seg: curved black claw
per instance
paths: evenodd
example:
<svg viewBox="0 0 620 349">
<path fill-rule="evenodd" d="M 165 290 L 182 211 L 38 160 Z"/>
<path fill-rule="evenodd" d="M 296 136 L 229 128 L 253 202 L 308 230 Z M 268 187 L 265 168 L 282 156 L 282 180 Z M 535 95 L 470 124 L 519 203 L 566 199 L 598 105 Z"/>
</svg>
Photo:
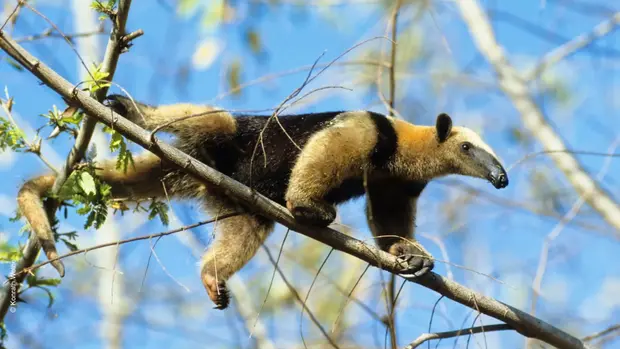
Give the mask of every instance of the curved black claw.
<svg viewBox="0 0 620 349">
<path fill-rule="evenodd" d="M 65 273 L 65 269 L 64 265 L 61 260 L 57 260 L 52 262 L 51 263 L 51 264 L 58 272 L 60 276 L 60 277 L 64 277 Z"/>
<path fill-rule="evenodd" d="M 332 223 L 336 217 L 336 210 L 334 206 L 326 202 L 316 201 L 311 201 L 302 205 L 294 205 L 290 203 L 287 205 L 293 216 L 299 223 L 312 226 L 325 227 Z"/>
<path fill-rule="evenodd" d="M 408 277 L 415 278 L 420 277 L 430 272 L 434 267 L 434 262 L 431 256 L 425 257 L 410 255 L 398 256 L 398 262 L 406 269 L 398 274 L 404 277 Z"/>
<path fill-rule="evenodd" d="M 124 96 L 116 94 L 110 94 L 105 99 L 107 106 L 114 110 L 117 113 L 124 116 L 128 113 L 128 111 L 131 107 L 131 100 Z"/>
<path fill-rule="evenodd" d="M 227 308 L 230 303 L 230 297 L 229 292 L 227 288 L 224 283 L 219 283 L 218 286 L 217 295 L 215 300 L 214 301 L 215 305 L 213 308 L 215 309 L 222 310 Z"/>
<path fill-rule="evenodd" d="M 408 277 L 415 278 L 423 276 L 432 270 L 434 266 L 434 260 L 430 254 L 417 242 L 411 241 L 401 241 L 391 246 L 390 251 L 393 254 L 397 256 L 397 261 L 403 270 L 398 274 L 404 277 Z"/>
</svg>

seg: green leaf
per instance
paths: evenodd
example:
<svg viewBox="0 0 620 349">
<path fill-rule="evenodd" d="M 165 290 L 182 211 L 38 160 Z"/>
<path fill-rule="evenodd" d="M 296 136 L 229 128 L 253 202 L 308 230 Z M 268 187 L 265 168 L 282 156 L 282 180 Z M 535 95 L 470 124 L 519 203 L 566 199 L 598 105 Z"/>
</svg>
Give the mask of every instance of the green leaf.
<svg viewBox="0 0 620 349">
<path fill-rule="evenodd" d="M 148 218 L 151 220 L 157 216 L 159 216 L 160 220 L 164 226 L 169 224 L 168 209 L 169 209 L 167 204 L 163 202 L 154 200 L 148 208 L 149 212 Z"/>
<path fill-rule="evenodd" d="M 93 195 L 97 192 L 97 188 L 93 177 L 90 173 L 86 172 L 82 172 L 80 178 L 80 186 L 83 191 L 87 194 L 89 195 Z"/>
<path fill-rule="evenodd" d="M 235 60 L 228 66 L 227 75 L 226 73 L 228 83 L 229 85 L 229 89 L 232 91 L 233 95 L 240 95 L 240 89 L 239 89 L 241 77 L 241 64 L 239 60 Z"/>
<path fill-rule="evenodd" d="M 251 29 L 246 32 L 245 37 L 249 45 L 251 50 L 256 54 L 261 52 L 262 47 L 259 33 L 256 31 Z"/>
<path fill-rule="evenodd" d="M 88 216 L 84 226 L 85 229 L 91 226 L 95 223 L 96 218 L 96 214 L 94 211 L 90 211 L 90 213 Z"/>
<path fill-rule="evenodd" d="M 77 245 L 72 243 L 66 239 L 60 239 L 60 241 L 62 241 L 69 250 L 73 252 L 79 250 L 78 246 Z"/>
<path fill-rule="evenodd" d="M 5 150 L 7 147 L 15 151 L 20 151 L 29 148 L 25 141 L 25 135 L 22 130 L 18 128 L 12 123 L 8 120 L 4 118 L 0 118 L 0 150 Z"/>
<path fill-rule="evenodd" d="M 58 286 L 61 282 L 61 279 L 55 279 L 57 278 L 52 279 L 41 278 L 37 279 L 37 285 L 35 286 L 49 286 L 54 287 Z"/>
<path fill-rule="evenodd" d="M 115 11 L 116 4 L 116 0 L 109 0 L 105 3 L 102 2 L 98 0 L 94 0 L 91 4 L 91 8 L 92 8 L 96 11 L 101 13 L 105 15 L 100 16 L 100 19 L 105 19 L 107 14 L 108 16 L 111 14 Z"/>
<path fill-rule="evenodd" d="M 93 93 L 100 89 L 104 87 L 108 87 L 112 84 L 110 82 L 105 80 L 109 75 L 109 73 L 101 71 L 102 67 L 102 63 L 98 65 L 94 65 L 91 67 L 89 76 L 91 76 L 91 79 L 85 81 L 87 87 L 90 92 Z"/>
<path fill-rule="evenodd" d="M 118 132 L 111 128 L 106 126 L 103 131 L 109 133 L 112 135 L 109 147 L 112 152 L 119 151 L 115 168 L 121 170 L 125 173 L 127 170 L 130 163 L 134 167 L 134 162 L 132 154 L 127 148 L 127 144 L 124 137 Z"/>
<path fill-rule="evenodd" d="M 12 246 L 8 244 L 4 243 L 0 245 L 0 261 L 3 262 L 15 262 L 19 260 L 22 256 L 21 249 L 17 246 Z"/>
<path fill-rule="evenodd" d="M 7 339 L 8 335 L 4 321 L 3 321 L 1 322 L 0 323 L 0 342 L 4 342 Z M 4 347 L 2 343 L 0 343 L 1 346 Z"/>
</svg>

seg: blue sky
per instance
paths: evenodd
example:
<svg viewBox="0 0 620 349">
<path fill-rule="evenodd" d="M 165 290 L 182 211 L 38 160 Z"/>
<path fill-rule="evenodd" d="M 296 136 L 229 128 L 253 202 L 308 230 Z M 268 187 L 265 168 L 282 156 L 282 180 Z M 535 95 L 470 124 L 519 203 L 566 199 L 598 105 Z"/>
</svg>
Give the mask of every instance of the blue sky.
<svg viewBox="0 0 620 349">
<path fill-rule="evenodd" d="M 182 18 L 171 15 L 156 2 L 133 2 L 128 30 L 144 29 L 145 33 L 122 58 L 114 80 L 139 100 L 152 104 L 182 102 L 206 103 L 225 90 L 221 73 L 232 57 L 243 58 L 243 81 L 311 64 L 324 52 L 321 62 L 325 64 L 358 42 L 384 34 L 385 14 L 374 5 L 336 6 L 323 13 L 314 7 L 302 15 L 285 5 L 266 9 L 254 23 L 269 56 L 264 62 L 253 58 L 241 38 L 241 25 L 231 24 L 208 31 L 200 28 L 200 17 Z M 559 221 L 492 203 L 481 196 L 468 198 L 462 190 L 449 185 L 454 178 L 448 178 L 430 186 L 419 203 L 418 238 L 439 259 L 443 252 L 428 236 L 441 237 L 452 262 L 501 279 L 504 284 L 462 269 L 437 262 L 435 271 L 443 275 L 452 272 L 456 281 L 522 309 L 529 310 L 530 287 L 543 240 Z M 454 3 L 440 1 L 432 18 L 428 13 L 414 32 L 403 31 L 422 41 L 426 57 L 404 68 L 407 72 L 397 85 L 401 94 L 396 107 L 411 121 L 430 124 L 439 111 L 451 114 L 456 123 L 480 129 L 508 167 L 529 153 L 542 149 L 536 141 L 525 147 L 511 140 L 512 128 L 525 132 L 516 111 L 495 84 L 495 74 L 479 55 Z M 231 347 L 231 343 L 248 343 L 247 337 L 229 329 L 231 323 L 241 326 L 232 312 L 215 312 L 199 281 L 195 256 L 183 240 L 168 236 L 157 243 L 157 255 L 165 269 L 152 259 L 143 291 L 139 291 L 150 249 L 148 242 L 124 245 L 119 256 L 125 286 L 117 298 L 141 299 L 124 322 L 123 343 L 128 347 L 204 346 Z M 587 206 L 576 219 L 602 228 L 594 231 L 569 224 L 555 241 L 537 310 L 542 319 L 582 336 L 620 321 L 619 302 L 612 300 L 620 289 L 620 272 L 617 261 L 618 241 L 612 230 Z M 535 95 L 548 120 L 573 149 L 605 152 L 619 135 L 617 91 L 618 34 L 604 38 L 555 67 L 552 76 L 569 92 L 570 102 L 560 103 L 548 96 Z M 52 309 L 46 310 L 46 298 L 31 296 L 32 303 L 7 316 L 9 334 L 30 333 L 41 343 L 80 343 L 80 347 L 101 348 L 104 342 L 96 335 L 103 315 L 94 297 L 97 273 L 103 272 L 88 256 L 65 260 L 68 269 Z M 566 40 L 589 30 L 605 18 L 557 5 L 563 1 L 482 1 L 483 6 L 496 9 L 493 26 L 513 65 L 524 69 L 536 63 L 537 59 Z M 38 116 L 55 105 L 63 107 L 61 99 L 27 73 L 16 71 L 5 63 L 0 63 L 0 86 L 16 99 L 14 115 L 23 129 L 37 129 L 44 121 Z M 364 109 L 386 112 L 374 93 L 362 89 L 356 75 L 337 67 L 328 70 L 308 88 L 341 84 L 354 91 L 330 90 L 316 94 L 317 99 L 294 110 L 307 112 L 331 110 Z M 458 178 L 465 183 L 501 199 L 533 205 L 537 203 L 530 180 L 533 173 L 546 173 L 566 195 L 560 213 L 568 211 L 576 198 L 566 180 L 543 155 L 510 169 L 511 186 L 499 192 L 480 180 Z M 14 211 L 14 198 L 23 180 L 46 170 L 37 157 L 28 154 L 0 155 L 0 174 L 5 182 L 0 188 L 0 230 L 10 242 L 25 241 L 16 234 L 21 225 L 7 221 Z M 405 288 L 399 317 L 400 345 L 427 331 L 431 308 L 439 295 L 410 283 Z M 217 105 L 236 110 L 255 110 L 276 107 L 306 76 L 304 72 L 245 89 L 242 97 L 217 100 Z M 195 203 L 173 204 L 177 219 L 167 228 L 139 217 L 116 217 L 108 229 L 120 230 L 123 238 L 162 231 L 203 218 Z M 61 40 L 52 38 L 23 46 L 73 83 L 79 80 L 75 53 Z M 261 318 L 279 348 L 299 341 L 299 309 L 293 306 Z M 257 306 L 264 296 L 272 268 L 262 251 L 239 275 L 258 296 L 254 296 Z M 383 331 L 361 310 L 349 304 L 351 323 L 357 323 L 346 335 L 369 346 L 376 345 L 376 333 L 382 342 Z M 223 44 L 223 51 L 207 69 L 196 71 L 189 64 L 198 41 L 211 38 Z M 74 32 L 68 1 L 39 2 L 36 7 L 68 33 Z M 369 239 L 363 215 L 362 199 L 340 207 L 341 222 L 352 227 L 357 238 Z M 471 310 L 443 299 L 440 306 L 452 323 L 436 315 L 433 330 L 457 329 Z M 43 32 L 49 25 L 25 9 L 12 35 L 17 37 Z M 326 272 L 337 279 L 345 271 L 358 275 L 364 267 L 334 251 Z M 44 144 L 46 157 L 59 166 L 71 144 L 66 136 Z M 611 162 L 601 185 L 620 201 L 620 161 Z M 381 312 L 378 271 L 371 269 L 364 294 L 365 302 Z M 438 89 L 428 74 L 467 71 L 472 86 L 451 82 Z M 488 348 L 522 346 L 523 338 L 515 333 L 486 334 Z M 81 231 L 82 220 L 72 213 L 62 228 L 80 230 L 80 248 L 98 241 L 94 231 Z M 295 265 L 284 267 L 293 281 L 305 292 L 314 276 Z M 605 157 L 579 157 L 584 165 L 594 176 L 605 163 Z M 536 35 L 515 24 L 512 14 L 552 33 Z M 179 90 L 175 75 L 182 64 L 190 66 L 188 83 Z M 379 39 L 350 52 L 343 60 L 356 59 L 367 49 L 380 47 Z M 211 229 L 206 226 L 185 237 L 208 243 Z M 279 226 L 268 244 L 275 253 L 285 231 Z M 286 245 L 291 248 L 309 243 L 307 239 L 292 233 Z M 307 337 L 321 338 L 307 318 L 302 322 Z M 327 292 L 318 288 L 310 298 L 331 297 Z M 179 297 L 183 306 L 173 308 L 171 298 Z M 484 347 L 485 338 L 480 335 L 471 340 Z M 402 19 L 405 26 L 413 14 L 404 12 Z M 453 340 L 442 342 L 439 347 L 452 347 Z M 610 1 L 598 3 L 612 8 L 617 5 Z M 47 267 L 42 275 L 55 275 Z M 192 321 L 181 321 L 188 312 Z M 483 316 L 483 324 L 495 322 Z M 186 292 L 171 276 L 191 291 Z M 325 257 L 327 248 L 316 252 Z M 470 325 L 475 315 L 471 315 L 465 324 Z"/>
</svg>

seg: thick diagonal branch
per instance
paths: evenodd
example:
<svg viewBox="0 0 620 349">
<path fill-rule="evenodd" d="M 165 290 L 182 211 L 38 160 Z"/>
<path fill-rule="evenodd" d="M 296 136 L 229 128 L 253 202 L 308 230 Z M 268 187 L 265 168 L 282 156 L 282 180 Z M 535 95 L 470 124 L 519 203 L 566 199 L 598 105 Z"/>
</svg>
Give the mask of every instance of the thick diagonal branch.
<svg viewBox="0 0 620 349">
<path fill-rule="evenodd" d="M 463 18 L 480 52 L 491 64 L 498 75 L 500 86 L 513 103 L 520 115 L 525 128 L 535 136 L 546 151 L 563 150 L 568 149 L 562 139 L 549 124 L 545 119 L 541 110 L 536 104 L 528 89 L 526 82 L 508 62 L 502 47 L 498 44 L 488 18 L 480 6 L 477 0 L 460 0 L 455 3 L 459 6 Z M 549 154 L 556 165 L 565 175 L 578 194 L 608 222 L 620 235 L 620 205 L 614 201 L 610 195 L 598 185 L 585 170 L 572 154 L 565 152 L 554 152 Z"/>
<path fill-rule="evenodd" d="M 49 87 L 103 123 L 114 128 L 129 139 L 194 176 L 226 190 L 231 196 L 252 207 L 259 213 L 291 229 L 392 273 L 400 273 L 399 264 L 396 257 L 373 246 L 329 228 L 312 228 L 299 224 L 286 209 L 247 187 L 200 162 L 170 145 L 159 141 L 148 132 L 107 108 L 88 94 L 77 90 L 71 84 L 26 51 L 14 41 L 0 31 L 0 48 Z M 551 325 L 522 311 L 491 298 L 482 295 L 437 274 L 431 273 L 425 277 L 412 281 L 431 289 L 451 299 L 506 323 L 523 335 L 540 340 L 560 348 L 573 349 L 588 348 L 582 341 Z"/>
</svg>

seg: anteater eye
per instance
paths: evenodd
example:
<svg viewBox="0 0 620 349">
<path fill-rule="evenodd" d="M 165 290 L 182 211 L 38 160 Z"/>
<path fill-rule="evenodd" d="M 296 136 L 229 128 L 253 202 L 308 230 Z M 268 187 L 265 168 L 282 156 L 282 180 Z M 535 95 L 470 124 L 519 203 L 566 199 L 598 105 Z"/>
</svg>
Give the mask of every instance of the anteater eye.
<svg viewBox="0 0 620 349">
<path fill-rule="evenodd" d="M 467 142 L 465 142 L 461 144 L 461 147 L 463 151 L 469 151 L 472 146 L 471 143 Z"/>
</svg>

